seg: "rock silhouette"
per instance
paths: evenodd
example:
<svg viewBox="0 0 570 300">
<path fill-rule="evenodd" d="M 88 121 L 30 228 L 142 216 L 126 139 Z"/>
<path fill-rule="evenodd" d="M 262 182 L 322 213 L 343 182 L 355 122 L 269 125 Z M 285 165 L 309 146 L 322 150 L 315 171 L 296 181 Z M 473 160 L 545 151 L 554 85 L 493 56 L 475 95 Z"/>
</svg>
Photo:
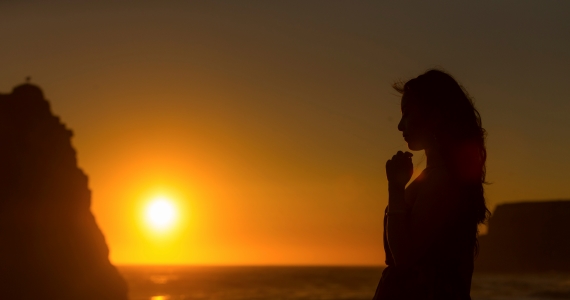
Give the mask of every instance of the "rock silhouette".
<svg viewBox="0 0 570 300">
<path fill-rule="evenodd" d="M 475 264 L 476 271 L 497 272 L 538 272 L 557 271 L 566 272 L 570 271 L 570 201 L 552 201 L 542 202 L 527 202 L 498 205 L 489 222 L 489 234 L 480 237 L 480 252 Z"/>
<path fill-rule="evenodd" d="M 72 132 L 51 112 L 49 103 L 45 100 L 41 89 L 31 84 L 23 84 L 13 89 L 12 94 L 0 94 L 0 298 L 5 299 L 127 299 L 127 288 L 125 282 L 108 259 L 109 251 L 104 238 L 90 210 L 91 193 L 88 187 L 88 178 L 77 165 L 76 153 L 71 144 Z"/>
</svg>

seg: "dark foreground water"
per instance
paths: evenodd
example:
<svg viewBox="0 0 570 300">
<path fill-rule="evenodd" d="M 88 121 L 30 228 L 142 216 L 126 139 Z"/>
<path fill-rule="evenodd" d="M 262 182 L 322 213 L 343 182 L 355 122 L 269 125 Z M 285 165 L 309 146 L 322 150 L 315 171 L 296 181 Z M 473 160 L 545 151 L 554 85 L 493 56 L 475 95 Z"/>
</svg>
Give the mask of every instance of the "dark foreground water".
<svg viewBox="0 0 570 300">
<path fill-rule="evenodd" d="M 367 300 L 372 298 L 377 283 L 381 275 L 382 268 L 374 267 L 192 267 L 122 266 L 118 268 L 130 286 L 130 300 L 179 300 L 183 299 L 240 300 Z M 471 292 L 473 300 L 523 300 L 570 299 L 570 274 L 548 273 L 544 274 L 494 275 L 475 273 Z"/>
</svg>

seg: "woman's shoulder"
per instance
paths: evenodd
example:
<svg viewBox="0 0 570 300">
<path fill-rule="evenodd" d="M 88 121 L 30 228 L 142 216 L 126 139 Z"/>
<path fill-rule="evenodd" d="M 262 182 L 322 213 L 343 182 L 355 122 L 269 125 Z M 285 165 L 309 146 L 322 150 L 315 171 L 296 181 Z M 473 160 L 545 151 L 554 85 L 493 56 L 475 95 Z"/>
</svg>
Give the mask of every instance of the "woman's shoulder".
<svg viewBox="0 0 570 300">
<path fill-rule="evenodd" d="M 451 185 L 455 183 L 455 178 L 452 174 L 449 169 L 443 166 L 437 166 L 435 167 L 426 168 L 423 173 L 423 182 L 428 182 L 432 184 L 445 185 Z"/>
<path fill-rule="evenodd" d="M 414 202 L 418 197 L 425 198 L 434 198 L 429 202 L 434 201 L 438 202 L 446 198 L 456 198 L 459 194 L 459 186 L 450 171 L 443 167 L 431 167 L 423 170 L 406 189 L 406 198 L 415 200 L 409 202 Z"/>
<path fill-rule="evenodd" d="M 423 177 L 419 186 L 419 193 L 436 194 L 443 196 L 443 195 L 452 196 L 456 196 L 459 191 L 460 187 L 457 182 L 457 178 L 445 167 L 434 167 L 430 168 L 426 168 L 424 171 Z"/>
<path fill-rule="evenodd" d="M 426 184 L 441 183 L 450 183 L 454 180 L 450 173 L 446 168 L 442 167 L 430 167 L 425 169 L 407 186 L 411 189 L 415 189 Z"/>
</svg>

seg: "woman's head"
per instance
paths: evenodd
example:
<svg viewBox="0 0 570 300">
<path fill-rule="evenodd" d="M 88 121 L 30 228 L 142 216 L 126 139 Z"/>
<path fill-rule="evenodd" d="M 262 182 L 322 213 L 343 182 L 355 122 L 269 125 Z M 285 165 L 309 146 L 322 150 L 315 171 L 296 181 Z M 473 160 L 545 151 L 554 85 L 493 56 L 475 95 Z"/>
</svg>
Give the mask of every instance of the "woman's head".
<svg viewBox="0 0 570 300">
<path fill-rule="evenodd" d="M 488 215 L 483 192 L 486 172 L 485 165 L 487 155 L 485 145 L 486 132 L 482 127 L 479 113 L 463 87 L 450 75 L 440 70 L 430 70 L 404 83 L 394 83 L 393 87 L 402 94 L 402 118 L 398 126 L 411 150 L 420 150 L 427 149 L 439 152 L 443 158 L 447 167 L 462 184 L 469 187 L 470 193 L 470 203 L 474 205 L 474 216 L 478 223 L 484 222 Z"/>
<path fill-rule="evenodd" d="M 478 136 L 484 136 L 484 131 L 481 127 L 480 116 L 464 89 L 448 74 L 439 70 L 430 70 L 423 74 L 402 84 L 395 84 L 394 88 L 402 94 L 402 106 L 403 118 L 398 127 L 402 132 L 410 131 L 410 141 L 424 148 L 435 146 L 434 140 L 440 143 L 452 143 L 474 138 Z M 406 112 L 410 113 L 410 120 L 405 118 Z M 414 136 L 415 133 L 422 136 Z"/>
<path fill-rule="evenodd" d="M 478 180 L 484 182 L 486 154 L 484 142 L 486 133 L 481 124 L 480 116 L 466 92 L 449 74 L 439 70 L 430 70 L 423 74 L 402 84 L 395 84 L 394 88 L 402 94 L 402 118 L 397 128 L 402 132 L 411 150 L 420 150 L 432 148 L 443 153 L 449 163 L 462 167 L 456 170 L 465 180 Z"/>
</svg>

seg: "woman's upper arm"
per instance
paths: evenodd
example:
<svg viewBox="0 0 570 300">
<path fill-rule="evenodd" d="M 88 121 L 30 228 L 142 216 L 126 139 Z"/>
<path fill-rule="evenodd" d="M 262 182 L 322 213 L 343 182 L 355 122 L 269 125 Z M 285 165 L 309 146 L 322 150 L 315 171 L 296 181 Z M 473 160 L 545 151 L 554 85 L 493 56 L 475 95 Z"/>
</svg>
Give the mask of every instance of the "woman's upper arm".
<svg viewBox="0 0 570 300">
<path fill-rule="evenodd" d="M 424 183 L 419 190 L 416 200 L 412 208 L 409 226 L 410 242 L 409 263 L 413 264 L 423 257 L 445 229 L 453 218 L 457 216 L 459 208 L 459 199 L 457 191 L 457 186 L 453 184 L 452 178 L 442 171 L 431 174 Z"/>
</svg>

